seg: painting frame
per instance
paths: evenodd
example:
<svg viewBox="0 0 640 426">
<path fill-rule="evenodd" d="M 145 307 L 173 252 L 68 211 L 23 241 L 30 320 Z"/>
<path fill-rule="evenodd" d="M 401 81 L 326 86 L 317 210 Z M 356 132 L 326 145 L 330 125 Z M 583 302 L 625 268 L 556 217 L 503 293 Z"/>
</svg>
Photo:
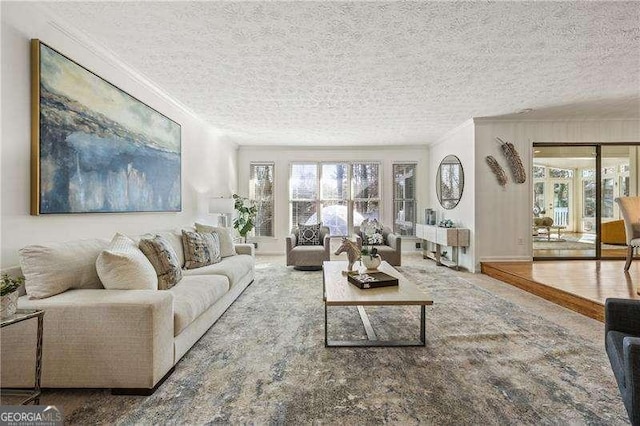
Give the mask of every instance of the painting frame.
<svg viewBox="0 0 640 426">
<path fill-rule="evenodd" d="M 125 213 L 182 212 L 182 129 L 180 124 L 37 38 L 30 41 L 31 67 L 31 176 L 30 215 L 101 213 Z"/>
</svg>

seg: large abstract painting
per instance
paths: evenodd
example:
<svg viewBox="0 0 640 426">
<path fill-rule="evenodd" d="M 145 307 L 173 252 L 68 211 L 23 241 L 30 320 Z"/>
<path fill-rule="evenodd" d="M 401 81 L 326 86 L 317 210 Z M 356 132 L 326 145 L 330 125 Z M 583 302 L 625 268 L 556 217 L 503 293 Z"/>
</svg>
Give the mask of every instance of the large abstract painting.
<svg viewBox="0 0 640 426">
<path fill-rule="evenodd" d="M 181 129 L 180 125 L 38 40 L 32 40 L 32 185 L 31 214 L 107 212 L 175 212 L 181 210 Z"/>
</svg>

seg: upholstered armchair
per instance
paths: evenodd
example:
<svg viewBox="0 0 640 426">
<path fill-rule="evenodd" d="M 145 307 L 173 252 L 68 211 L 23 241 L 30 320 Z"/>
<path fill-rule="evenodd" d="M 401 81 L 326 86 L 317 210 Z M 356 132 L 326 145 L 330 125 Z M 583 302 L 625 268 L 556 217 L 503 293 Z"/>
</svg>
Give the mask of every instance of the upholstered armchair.
<svg viewBox="0 0 640 426">
<path fill-rule="evenodd" d="M 304 245 L 300 244 L 300 237 L 298 228 L 294 228 L 289 236 L 286 237 L 286 266 L 292 266 L 298 270 L 318 270 L 322 269 L 323 261 L 330 261 L 330 231 L 328 227 L 321 227 L 319 234 L 319 245 Z"/>
<path fill-rule="evenodd" d="M 382 231 L 383 242 L 378 244 L 364 244 L 368 246 L 373 246 L 377 248 L 378 253 L 382 259 L 391 265 L 396 266 L 401 266 L 401 236 L 393 233 L 389 227 L 383 226 Z M 361 250 L 364 240 L 366 237 L 361 230 L 359 226 L 355 226 L 354 229 L 356 239 L 356 243 Z"/>
<path fill-rule="evenodd" d="M 624 270 L 628 271 L 634 256 L 635 248 L 640 246 L 640 197 L 622 197 L 614 199 L 618 204 L 623 218 L 626 237 L 627 250 L 626 259 Z"/>
<path fill-rule="evenodd" d="M 620 299 L 610 298 L 605 301 L 605 347 L 626 409 L 630 420 L 633 425 L 640 425 L 640 300 Z"/>
</svg>

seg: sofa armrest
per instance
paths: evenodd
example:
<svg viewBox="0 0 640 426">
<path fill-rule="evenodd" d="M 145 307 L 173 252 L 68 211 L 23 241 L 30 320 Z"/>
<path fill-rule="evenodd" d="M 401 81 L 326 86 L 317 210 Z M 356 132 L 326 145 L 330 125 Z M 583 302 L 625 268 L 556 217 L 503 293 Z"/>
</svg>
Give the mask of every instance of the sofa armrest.
<svg viewBox="0 0 640 426">
<path fill-rule="evenodd" d="M 297 244 L 297 238 L 295 234 L 291 234 L 285 237 L 286 244 L 286 252 L 289 253 Z"/>
<path fill-rule="evenodd" d="M 331 239 L 330 235 L 325 235 L 323 241 L 323 245 L 325 253 L 325 258 L 327 261 L 330 260 L 330 247 Z"/>
<path fill-rule="evenodd" d="M 31 300 L 24 296 L 19 299 L 19 308 L 44 310 L 42 386 L 56 388 L 153 388 L 174 365 L 174 337 L 173 296 L 169 291 L 133 290 L 75 289 L 44 299 Z M 24 366 L 35 364 L 35 351 L 36 321 L 28 320 L 2 330 L 2 386 L 21 387 L 33 386 L 33 370 Z"/>
<path fill-rule="evenodd" d="M 401 236 L 397 234 L 391 233 L 390 232 L 387 236 L 387 245 L 391 247 L 396 251 L 401 251 Z"/>
<path fill-rule="evenodd" d="M 237 254 L 241 254 L 250 255 L 254 257 L 255 257 L 255 246 L 252 244 L 235 244 L 234 247 Z"/>
<path fill-rule="evenodd" d="M 640 301 L 636 300 L 626 299 L 608 298 L 605 302 L 605 335 L 612 330 L 630 334 L 637 334 L 640 329 Z"/>
</svg>

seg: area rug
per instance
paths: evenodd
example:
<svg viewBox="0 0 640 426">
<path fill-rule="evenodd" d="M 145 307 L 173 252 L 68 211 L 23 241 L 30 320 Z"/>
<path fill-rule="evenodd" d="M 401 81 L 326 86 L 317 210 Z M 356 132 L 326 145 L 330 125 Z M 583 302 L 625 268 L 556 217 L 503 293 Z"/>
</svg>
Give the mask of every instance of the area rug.
<svg viewBox="0 0 640 426">
<path fill-rule="evenodd" d="M 566 329 L 474 285 L 451 270 L 420 259 L 400 268 L 405 275 L 431 294 L 435 304 L 427 309 L 427 347 L 409 348 L 324 348 L 322 272 L 301 272 L 269 261 L 258 266 L 255 281 L 177 365 L 175 371 L 152 397 L 111 396 L 107 391 L 46 391 L 41 404 L 76 398 L 73 410 L 64 414 L 71 424 L 203 424 L 207 423 L 260 424 L 479 424 L 624 424 L 629 423 L 602 346 L 575 336 Z M 415 307 L 368 308 L 372 324 L 380 338 L 418 337 L 419 309 Z M 329 334 L 335 338 L 366 338 L 355 308 L 331 308 Z"/>
</svg>

